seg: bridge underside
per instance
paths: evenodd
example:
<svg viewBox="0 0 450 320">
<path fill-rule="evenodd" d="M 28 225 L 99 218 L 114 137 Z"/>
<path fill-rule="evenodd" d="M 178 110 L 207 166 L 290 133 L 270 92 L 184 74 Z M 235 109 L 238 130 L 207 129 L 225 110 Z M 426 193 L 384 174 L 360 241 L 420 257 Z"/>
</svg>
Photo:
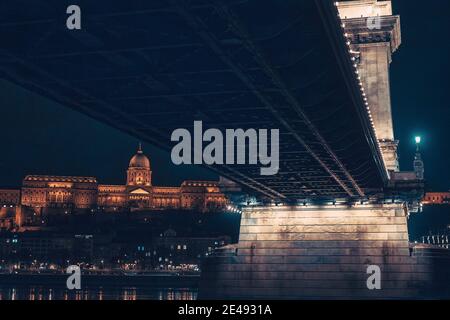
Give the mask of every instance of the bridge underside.
<svg viewBox="0 0 450 320">
<path fill-rule="evenodd" d="M 82 4 L 82 30 L 70 31 L 65 28 L 66 1 L 54 2 L 51 7 L 43 1 L 32 1 L 24 11 L 21 2 L 10 1 L 9 10 L 0 12 L 0 36 L 2 40 L 0 51 L 0 76 L 167 150 L 171 148 L 170 135 L 176 127 L 192 129 L 194 120 L 202 120 L 204 128 L 257 128 L 280 129 L 280 172 L 273 176 L 260 176 L 259 165 L 216 166 L 212 169 L 269 199 L 295 202 L 304 199 L 361 198 L 381 192 L 387 181 L 387 175 L 376 139 L 361 94 L 335 6 L 332 1 L 306 0 L 256 0 L 212 1 L 154 0 L 137 2 L 117 1 L 88 1 Z"/>
</svg>

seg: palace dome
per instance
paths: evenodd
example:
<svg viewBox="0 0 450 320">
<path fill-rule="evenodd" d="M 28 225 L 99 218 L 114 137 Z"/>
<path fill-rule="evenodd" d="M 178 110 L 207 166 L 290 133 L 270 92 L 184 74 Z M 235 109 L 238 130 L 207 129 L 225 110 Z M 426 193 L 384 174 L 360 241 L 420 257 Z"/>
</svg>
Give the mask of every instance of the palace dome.
<svg viewBox="0 0 450 320">
<path fill-rule="evenodd" d="M 143 168 L 150 169 L 150 162 L 147 156 L 143 153 L 142 148 L 140 143 L 139 146 L 137 153 L 130 159 L 129 166 L 131 168 Z"/>
</svg>

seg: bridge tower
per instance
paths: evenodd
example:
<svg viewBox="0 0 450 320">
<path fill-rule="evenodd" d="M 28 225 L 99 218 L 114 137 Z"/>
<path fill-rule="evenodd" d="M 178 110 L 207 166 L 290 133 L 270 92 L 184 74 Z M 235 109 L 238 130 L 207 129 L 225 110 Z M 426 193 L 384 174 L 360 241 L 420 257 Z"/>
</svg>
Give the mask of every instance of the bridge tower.
<svg viewBox="0 0 450 320">
<path fill-rule="evenodd" d="M 359 73 L 366 92 L 378 138 L 387 170 L 397 172 L 399 171 L 399 166 L 397 152 L 398 142 L 395 138 L 394 133 L 391 106 L 389 71 L 393 53 L 398 49 L 401 43 L 400 16 L 393 15 L 391 1 L 363 0 L 356 1 L 344 1 L 338 2 L 338 7 L 341 18 L 344 22 L 346 32 L 350 37 L 355 58 L 359 66 Z"/>
</svg>

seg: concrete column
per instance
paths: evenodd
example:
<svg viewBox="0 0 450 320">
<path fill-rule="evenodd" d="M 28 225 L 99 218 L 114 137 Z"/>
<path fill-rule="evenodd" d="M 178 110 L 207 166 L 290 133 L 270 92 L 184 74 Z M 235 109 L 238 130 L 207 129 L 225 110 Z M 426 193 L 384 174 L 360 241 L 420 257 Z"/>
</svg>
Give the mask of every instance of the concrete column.
<svg viewBox="0 0 450 320">
<path fill-rule="evenodd" d="M 394 140 L 394 134 L 391 107 L 389 71 L 389 62 L 391 53 L 389 43 L 363 44 L 359 46 L 360 57 L 359 70 L 366 93 L 368 98 L 377 132 L 377 136 L 379 140 Z"/>
</svg>

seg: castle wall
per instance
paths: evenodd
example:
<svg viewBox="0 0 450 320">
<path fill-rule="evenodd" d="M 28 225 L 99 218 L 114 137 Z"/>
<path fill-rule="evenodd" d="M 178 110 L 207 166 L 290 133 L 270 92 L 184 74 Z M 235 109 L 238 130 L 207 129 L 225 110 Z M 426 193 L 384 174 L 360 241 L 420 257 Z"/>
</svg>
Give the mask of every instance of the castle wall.
<svg viewBox="0 0 450 320">
<path fill-rule="evenodd" d="M 0 205 L 5 205 L 7 206 L 12 205 L 16 205 L 20 204 L 20 190 L 18 189 L 0 189 Z"/>
<path fill-rule="evenodd" d="M 98 186 L 95 178 L 89 177 L 48 176 L 40 176 L 36 175 L 25 177 L 22 189 L 21 204 L 25 206 L 36 207 L 51 207 L 78 208 L 87 209 L 97 204 L 97 198 Z"/>
<path fill-rule="evenodd" d="M 98 185 L 98 194 L 97 205 L 101 207 L 123 207 L 127 206 L 128 200 L 126 186 L 116 185 Z"/>
</svg>

